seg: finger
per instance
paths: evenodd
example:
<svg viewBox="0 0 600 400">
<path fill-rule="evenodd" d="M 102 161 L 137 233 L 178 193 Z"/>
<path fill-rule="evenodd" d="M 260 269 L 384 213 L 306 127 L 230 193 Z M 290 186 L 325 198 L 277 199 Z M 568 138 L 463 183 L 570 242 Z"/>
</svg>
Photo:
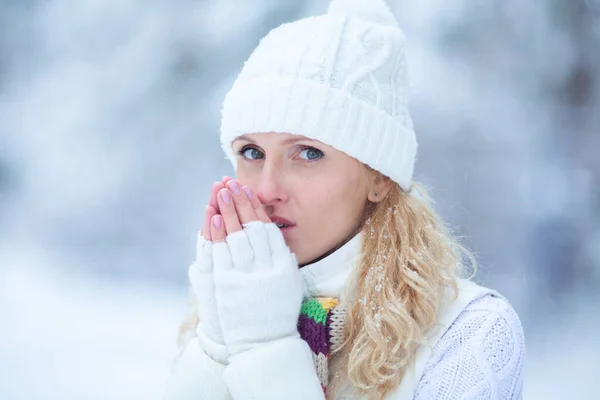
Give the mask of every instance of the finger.
<svg viewBox="0 0 600 400">
<path fill-rule="evenodd" d="M 215 182 L 212 187 L 210 196 L 209 201 L 209 205 L 213 206 L 215 210 L 219 213 L 219 208 L 217 198 L 217 194 L 220 190 L 224 188 L 225 186 L 223 182 Z"/>
<path fill-rule="evenodd" d="M 227 184 L 228 181 L 234 179 L 228 176 L 223 176 L 222 182 L 224 185 Z"/>
<path fill-rule="evenodd" d="M 259 198 L 255 194 L 253 190 L 245 185 L 241 187 L 243 191 L 249 199 L 252 207 L 253 208 L 258 220 L 267 223 L 271 222 L 270 218 L 267 215 L 263 208 Z"/>
<path fill-rule="evenodd" d="M 223 217 L 218 214 L 211 217 L 211 235 L 214 242 L 225 242 L 226 232 L 225 227 L 223 221 Z"/>
<path fill-rule="evenodd" d="M 215 271 L 216 276 L 219 271 L 228 270 L 233 268 L 233 265 L 229 248 L 226 242 L 222 242 L 214 243 L 212 247 L 212 252 L 213 260 Z"/>
<path fill-rule="evenodd" d="M 233 196 L 229 189 L 225 188 L 220 190 L 218 194 L 218 198 L 220 213 L 223 218 L 224 225 L 226 234 L 230 234 L 242 230 L 235 207 L 233 203 Z"/>
<path fill-rule="evenodd" d="M 217 213 L 214 207 L 210 205 L 207 205 L 205 211 L 205 215 L 203 225 L 201 232 L 201 236 L 207 241 L 211 241 L 212 239 L 210 226 L 212 217 L 217 214 Z"/>
<path fill-rule="evenodd" d="M 260 221 L 254 221 L 245 226 L 245 231 L 253 253 L 254 262 L 258 270 L 262 267 L 266 267 L 271 264 L 271 254 L 270 243 L 267 230 L 266 229 L 266 224 Z"/>
<path fill-rule="evenodd" d="M 226 239 L 231 255 L 234 268 L 241 271 L 250 272 L 253 268 L 253 260 L 254 262 L 253 250 L 249 242 L 245 230 L 241 230 L 227 235 Z"/>
<path fill-rule="evenodd" d="M 227 186 L 233 195 L 233 203 L 235 207 L 239 221 L 242 226 L 247 223 L 258 220 L 257 216 L 255 212 L 245 191 L 243 191 L 239 183 L 234 180 L 227 181 Z"/>
</svg>

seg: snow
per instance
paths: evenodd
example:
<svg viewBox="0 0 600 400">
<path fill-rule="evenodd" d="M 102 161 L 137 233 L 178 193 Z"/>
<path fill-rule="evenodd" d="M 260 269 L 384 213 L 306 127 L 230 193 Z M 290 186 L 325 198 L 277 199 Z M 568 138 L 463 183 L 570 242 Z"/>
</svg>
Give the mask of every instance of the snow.
<svg viewBox="0 0 600 400">
<path fill-rule="evenodd" d="M 3 260 L 0 272 L 0 315 L 3 329 L 0 338 L 0 399 L 159 399 L 164 388 L 171 362 L 177 351 L 175 342 L 178 326 L 186 311 L 187 299 L 185 293 L 175 290 L 169 291 L 166 287 L 141 283 L 96 279 L 84 275 L 76 276 L 66 274 L 59 268 L 28 259 Z"/>
</svg>

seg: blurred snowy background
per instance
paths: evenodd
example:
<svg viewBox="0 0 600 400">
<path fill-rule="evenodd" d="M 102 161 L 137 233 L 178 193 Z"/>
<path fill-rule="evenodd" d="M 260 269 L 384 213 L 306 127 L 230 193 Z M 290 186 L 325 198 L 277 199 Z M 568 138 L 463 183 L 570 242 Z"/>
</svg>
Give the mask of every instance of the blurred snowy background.
<svg viewBox="0 0 600 400">
<path fill-rule="evenodd" d="M 176 329 L 187 310 L 187 267 L 193 257 L 195 236 L 212 181 L 232 172 L 218 145 L 219 105 L 245 59 L 262 36 L 279 23 L 326 11 L 327 0 L 119 0 L 0 0 L 0 399 L 159 399 L 175 352 Z M 420 144 L 416 177 L 431 187 L 440 211 L 465 239 L 464 243 L 478 254 L 480 265 L 479 280 L 505 294 L 521 315 L 527 339 L 525 399 L 596 399 L 600 353 L 600 144 L 600 0 L 422 0 L 388 1 L 410 40 L 409 59 L 414 93 L 411 106 Z"/>
</svg>

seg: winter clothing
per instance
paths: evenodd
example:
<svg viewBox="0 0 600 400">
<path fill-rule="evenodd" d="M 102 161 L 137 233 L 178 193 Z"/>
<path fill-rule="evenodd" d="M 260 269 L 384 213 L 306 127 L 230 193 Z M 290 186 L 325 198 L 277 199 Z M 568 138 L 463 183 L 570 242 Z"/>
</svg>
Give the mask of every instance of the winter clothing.
<svg viewBox="0 0 600 400">
<path fill-rule="evenodd" d="M 346 307 L 357 298 L 353 290 L 346 290 L 348 278 L 359 261 L 362 235 L 358 235 L 327 257 L 300 269 L 276 225 L 253 221 L 241 231 L 227 235 L 226 243 L 210 244 L 199 240 L 198 259 L 190 268 L 189 275 L 198 303 L 199 324 L 196 337 L 190 341 L 174 365 L 166 396 L 167 400 L 297 400 L 324 400 L 332 371 L 328 370 L 329 353 L 341 341 Z M 417 146 L 407 100 L 408 88 L 404 36 L 384 0 L 332 0 L 327 14 L 283 25 L 271 31 L 259 44 L 248 60 L 225 99 L 222 111 L 221 138 L 223 149 L 235 166 L 237 161 L 230 146 L 237 136 L 260 132 L 284 132 L 303 135 L 330 145 L 365 163 L 394 180 L 406 191 L 410 191 Z M 518 317 L 505 299 L 496 292 L 463 279 L 458 279 L 459 297 L 453 300 L 449 288 L 435 326 L 426 333 L 427 342 L 419 347 L 399 386 L 387 396 L 388 400 L 432 399 L 463 400 L 489 398 L 520 399 L 522 386 L 523 334 Z M 362 399 L 347 383 L 336 399 Z"/>
<path fill-rule="evenodd" d="M 188 274 L 192 289 L 196 299 L 198 314 L 200 321 L 196 329 L 196 334 L 201 342 L 202 346 L 212 358 L 217 360 L 222 363 L 226 363 L 229 353 L 226 347 L 217 312 L 214 283 L 212 253 L 212 242 L 207 241 L 198 233 L 196 251 L 197 257 Z"/>
<path fill-rule="evenodd" d="M 414 396 L 415 400 L 428 399 L 439 399 L 443 400 L 458 399 L 464 400 L 477 399 L 522 399 L 524 354 L 525 348 L 523 332 L 520 321 L 515 311 L 505 299 L 489 294 L 472 301 L 462 312 L 438 342 L 429 358 Z"/>
<path fill-rule="evenodd" d="M 202 348 L 202 343 L 194 338 L 187 345 L 185 349 L 173 365 L 169 378 L 168 384 L 163 399 L 166 400 L 232 400 L 223 375 L 226 366 L 216 361 L 207 354 L 206 350 Z"/>
<path fill-rule="evenodd" d="M 329 382 L 329 373 L 328 362 L 334 343 L 338 345 L 343 338 L 343 324 L 344 314 L 346 310 L 346 306 L 341 306 L 338 299 L 327 297 L 309 298 L 304 301 L 298 323 L 298 330 L 302 339 L 307 342 L 312 352 L 313 359 L 317 373 L 325 394 L 327 394 L 327 386 Z"/>
<path fill-rule="evenodd" d="M 460 294 L 457 300 L 448 303 L 440 312 L 436 326 L 427 333 L 428 345 L 419 346 L 414 362 L 398 388 L 388 396 L 387 400 L 428 399 L 477 399 L 486 398 L 521 399 L 522 373 L 524 350 L 523 333 L 518 317 L 508 302 L 494 291 L 461 279 L 459 283 Z M 312 354 L 309 334 L 299 338 L 293 335 L 263 343 L 232 357 L 225 364 L 215 361 L 199 346 L 202 342 L 192 339 L 173 368 L 166 398 L 170 400 L 279 399 L 325 400 L 319 373 L 324 358 Z M 358 235 L 339 249 L 321 260 L 299 270 L 304 282 L 305 306 L 323 296 L 343 300 L 338 308 L 350 300 L 343 295 L 348 277 L 358 260 L 361 236 Z M 336 399 L 362 399 L 358 395 L 342 392 Z M 247 297 L 229 293 L 240 303 L 247 301 Z M 339 320 L 335 332 L 342 332 L 344 320 Z M 334 333 L 328 339 L 330 348 L 336 341 Z M 303 331 L 301 315 L 299 330 Z M 238 313 L 237 318 L 246 318 Z"/>
<path fill-rule="evenodd" d="M 268 33 L 250 56 L 225 99 L 222 110 L 221 141 L 223 149 L 235 167 L 237 162 L 231 148 L 232 141 L 240 135 L 261 132 L 285 132 L 303 135 L 332 146 L 365 163 L 393 179 L 406 191 L 410 190 L 417 147 L 417 143 L 408 107 L 408 85 L 405 37 L 384 0 L 333 0 L 326 14 L 284 24 Z"/>
<path fill-rule="evenodd" d="M 297 328 L 297 322 L 303 298 L 303 283 L 295 255 L 290 252 L 279 229 L 274 223 L 265 224 L 258 220 L 245 225 L 244 230 L 227 235 L 226 242 L 213 244 L 214 276 L 218 312 L 225 342 L 230 353 L 230 362 L 242 354 L 276 340 L 288 338 L 300 340 Z"/>
</svg>

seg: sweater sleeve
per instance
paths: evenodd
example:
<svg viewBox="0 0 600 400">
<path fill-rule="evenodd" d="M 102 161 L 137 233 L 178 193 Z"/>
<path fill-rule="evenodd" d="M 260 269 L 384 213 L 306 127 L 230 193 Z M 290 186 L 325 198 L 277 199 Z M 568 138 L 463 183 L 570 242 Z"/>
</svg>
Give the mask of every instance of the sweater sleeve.
<svg viewBox="0 0 600 400">
<path fill-rule="evenodd" d="M 223 373 L 226 366 L 219 363 L 214 360 L 202 349 L 198 340 L 195 338 L 188 343 L 183 352 L 174 363 L 171 372 L 167 385 L 166 391 L 163 397 L 164 400 L 232 400 L 223 378 Z"/>
<path fill-rule="evenodd" d="M 256 399 L 265 400 L 325 400 L 324 393 L 316 372 L 310 349 L 307 343 L 298 337 L 290 337 L 267 343 L 257 348 L 243 352 L 230 358 L 230 363 L 225 369 L 224 378 L 234 400 L 252 400 Z"/>
<path fill-rule="evenodd" d="M 522 399 L 522 375 L 525 349 L 523 332 L 520 321 L 515 311 L 505 299 L 491 295 L 487 295 L 470 303 L 440 339 L 436 345 L 426 367 L 415 394 L 415 400 L 437 399 L 441 400 L 500 399 Z"/>
</svg>

